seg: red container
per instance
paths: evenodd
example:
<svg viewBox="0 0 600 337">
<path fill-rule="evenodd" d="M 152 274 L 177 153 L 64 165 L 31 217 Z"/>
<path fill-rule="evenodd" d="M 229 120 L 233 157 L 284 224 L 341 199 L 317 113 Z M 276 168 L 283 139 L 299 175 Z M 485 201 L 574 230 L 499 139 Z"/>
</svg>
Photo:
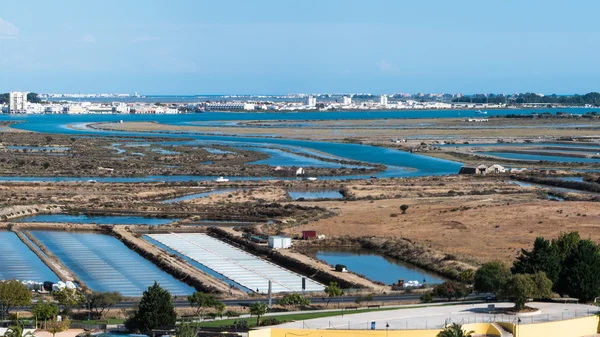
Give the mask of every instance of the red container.
<svg viewBox="0 0 600 337">
<path fill-rule="evenodd" d="M 303 231 L 302 232 L 302 239 L 304 240 L 308 240 L 312 238 L 316 238 L 317 235 L 315 230 L 305 230 Z"/>
</svg>

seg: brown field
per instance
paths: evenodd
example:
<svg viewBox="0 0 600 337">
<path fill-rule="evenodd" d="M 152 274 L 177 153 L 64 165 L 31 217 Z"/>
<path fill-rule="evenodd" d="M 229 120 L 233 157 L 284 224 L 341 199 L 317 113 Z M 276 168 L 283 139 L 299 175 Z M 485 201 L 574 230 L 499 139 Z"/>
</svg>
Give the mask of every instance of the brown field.
<svg viewBox="0 0 600 337">
<path fill-rule="evenodd" d="M 493 260 L 512 261 L 522 248 L 529 248 L 536 236 L 555 237 L 563 232 L 578 231 L 584 237 L 600 240 L 600 207 L 595 202 L 558 202 L 539 199 L 535 189 L 515 187 L 499 182 L 482 181 L 481 186 L 476 182 L 470 182 L 468 177 L 451 182 L 443 181 L 446 185 L 442 187 L 415 182 L 415 186 L 400 185 L 382 187 L 358 183 L 355 187 L 368 189 L 358 191 L 356 195 L 362 197 L 370 195 L 375 198 L 384 194 L 384 200 L 337 201 L 319 202 L 320 206 L 336 212 L 335 216 L 319 220 L 303 226 L 288 229 L 288 233 L 299 233 L 305 229 L 314 229 L 328 237 L 347 236 L 369 236 L 407 238 L 447 253 L 455 254 L 463 259 L 478 262 Z M 464 185 L 471 189 L 485 190 L 491 187 L 501 193 L 478 195 L 430 196 L 452 189 L 459 192 Z M 398 207 L 403 204 L 410 205 L 407 213 L 403 215 Z M 392 194 L 405 196 L 397 199 L 386 199 Z"/>
</svg>

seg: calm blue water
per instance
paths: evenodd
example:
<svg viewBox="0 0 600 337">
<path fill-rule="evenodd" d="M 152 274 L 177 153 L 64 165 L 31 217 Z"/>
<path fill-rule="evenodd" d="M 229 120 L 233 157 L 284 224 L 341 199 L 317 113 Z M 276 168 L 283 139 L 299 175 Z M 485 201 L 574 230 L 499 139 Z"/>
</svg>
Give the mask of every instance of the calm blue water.
<svg viewBox="0 0 600 337">
<path fill-rule="evenodd" d="M 330 265 L 342 264 L 347 266 L 348 270 L 355 273 L 364 275 L 368 278 L 375 281 L 379 281 L 389 285 L 398 282 L 399 278 L 405 281 L 417 281 L 421 284 L 425 278 L 426 283 L 435 284 L 444 282 L 444 279 L 440 276 L 394 259 L 388 258 L 366 251 L 360 250 L 332 249 L 332 251 L 322 250 L 316 252 L 316 257 L 320 260 L 326 261 Z"/>
<path fill-rule="evenodd" d="M 239 190 L 241 189 L 231 188 L 225 188 L 223 189 L 217 189 L 210 191 L 199 193 L 186 195 L 181 197 L 165 200 L 162 202 L 167 204 L 171 203 L 175 203 L 180 201 L 193 200 L 191 199 L 203 198 L 212 195 L 218 194 L 231 193 Z"/>
<path fill-rule="evenodd" d="M 566 151 L 570 148 L 588 148 L 591 150 L 600 150 L 600 144 L 595 143 L 593 144 L 584 144 L 576 143 L 578 144 L 563 143 L 541 142 L 537 142 L 533 143 L 482 143 L 460 144 L 441 144 L 437 146 L 444 147 L 563 147 Z"/>
<path fill-rule="evenodd" d="M 118 291 L 125 296 L 138 296 L 156 281 L 173 295 L 191 295 L 195 290 L 164 272 L 150 262 L 128 248 L 116 238 L 107 235 L 91 233 L 78 233 L 59 231 L 32 231 L 31 233 L 55 255 L 89 287 L 96 291 Z"/>
<path fill-rule="evenodd" d="M 233 281 L 205 266 L 184 255 L 179 253 L 165 245 L 157 241 L 146 235 L 142 237 L 147 241 L 160 248 L 166 251 L 170 254 L 174 254 L 182 258 L 194 267 L 222 281 L 227 284 L 234 286 L 245 292 L 249 293 L 253 293 L 253 291 Z"/>
<path fill-rule="evenodd" d="M 291 190 L 287 192 L 293 200 L 297 200 L 301 198 L 309 200 L 318 199 L 342 199 L 343 195 L 337 190 L 321 190 L 309 191 Z"/>
<path fill-rule="evenodd" d="M 582 182 L 583 182 L 583 177 L 559 177 L 555 179 L 565 181 Z"/>
<path fill-rule="evenodd" d="M 396 150 L 365 145 L 306 141 L 271 138 L 247 138 L 173 133 L 161 135 L 175 138 L 193 138 L 199 140 L 217 142 L 228 142 L 252 144 L 271 144 L 292 146 L 320 151 L 335 156 L 364 162 L 388 165 L 405 168 L 404 171 L 395 170 L 393 176 L 415 176 L 453 174 L 457 173 L 461 166 L 461 163 L 444 160 Z M 72 129 L 67 128 L 67 124 L 75 124 L 83 122 L 93 122 L 117 120 L 125 118 L 125 116 L 97 115 L 90 115 L 70 116 L 66 115 L 52 116 L 45 116 L 31 116 L 24 119 L 29 122 L 17 125 L 17 127 L 28 130 L 42 132 L 89 135 L 147 136 L 149 133 L 137 132 L 112 132 L 93 130 Z M 268 118 L 267 114 L 237 114 L 217 113 L 215 114 L 200 114 L 167 116 L 145 115 L 135 115 L 127 116 L 126 120 L 141 121 L 149 121 L 153 120 L 175 124 L 182 123 L 194 118 L 222 118 L 234 119 L 235 116 L 246 119 L 257 118 Z M 272 114 L 278 118 L 296 116 L 296 114 L 286 115 Z M 15 119 L 15 117 L 0 116 L 0 120 L 5 119 Z M 363 113 L 361 118 L 373 118 L 367 114 Z M 324 118 L 333 116 L 329 114 L 318 115 Z M 347 119 L 352 116 L 341 115 Z M 388 112 L 381 112 L 385 117 Z M 159 134 L 151 134 L 155 136 L 162 136 Z"/>
<path fill-rule="evenodd" d="M 582 158 L 559 156 L 548 155 L 532 154 L 514 153 L 502 152 L 478 152 L 478 153 L 490 155 L 501 158 L 512 159 L 526 160 L 535 161 L 543 161 L 566 162 L 571 162 L 594 163 L 600 163 L 600 158 Z"/>
<path fill-rule="evenodd" d="M 0 280 L 9 280 L 13 279 L 28 280 L 39 282 L 49 281 L 58 283 L 59 279 L 18 237 L 13 232 L 0 231 Z"/>
<path fill-rule="evenodd" d="M 59 214 L 39 214 L 16 219 L 10 221 L 17 222 L 44 222 L 48 223 L 51 222 L 66 223 L 99 224 L 103 225 L 105 224 L 136 225 L 161 225 L 180 220 L 181 219 L 169 219 L 149 218 L 138 216 L 99 216 L 81 215 Z"/>
<path fill-rule="evenodd" d="M 215 154 L 233 154 L 233 152 L 229 151 L 222 150 L 218 149 L 210 148 L 204 148 L 202 149 L 210 153 Z"/>
<path fill-rule="evenodd" d="M 269 148 L 247 148 L 250 150 L 263 152 L 269 154 L 270 158 L 249 163 L 252 164 L 262 165 L 279 166 L 311 167 L 328 168 L 336 168 L 345 167 L 352 168 L 360 166 L 348 165 L 343 165 L 339 163 L 323 161 L 313 158 L 311 158 L 277 149 Z"/>
<path fill-rule="evenodd" d="M 174 155 L 179 154 L 179 152 L 170 150 L 168 150 L 160 148 L 156 148 L 151 150 L 153 151 L 151 152 L 155 152 L 166 155 Z"/>
</svg>

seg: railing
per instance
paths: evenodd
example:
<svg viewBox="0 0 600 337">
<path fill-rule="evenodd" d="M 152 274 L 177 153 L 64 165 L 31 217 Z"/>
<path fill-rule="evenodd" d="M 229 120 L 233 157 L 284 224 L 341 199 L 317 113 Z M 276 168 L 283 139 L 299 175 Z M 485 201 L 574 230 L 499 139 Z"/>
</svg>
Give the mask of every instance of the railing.
<svg viewBox="0 0 600 337">
<path fill-rule="evenodd" d="M 569 311 L 547 314 L 541 313 L 528 316 L 519 316 L 499 314 L 499 315 L 486 314 L 480 315 L 470 315 L 466 317 L 459 315 L 446 318 L 443 322 L 439 320 L 403 319 L 399 319 L 389 318 L 389 321 L 376 319 L 372 320 L 359 322 L 355 321 L 329 320 L 327 329 L 369 330 L 370 330 L 372 321 L 376 321 L 376 328 L 381 329 L 387 326 L 391 330 L 411 330 L 434 329 L 442 329 L 446 326 L 453 323 L 463 324 L 482 323 L 509 323 L 517 325 L 541 323 L 566 320 L 591 316 L 595 315 L 600 312 L 600 308 L 596 310 Z M 303 323 L 303 329 L 308 329 L 309 327 Z"/>
</svg>

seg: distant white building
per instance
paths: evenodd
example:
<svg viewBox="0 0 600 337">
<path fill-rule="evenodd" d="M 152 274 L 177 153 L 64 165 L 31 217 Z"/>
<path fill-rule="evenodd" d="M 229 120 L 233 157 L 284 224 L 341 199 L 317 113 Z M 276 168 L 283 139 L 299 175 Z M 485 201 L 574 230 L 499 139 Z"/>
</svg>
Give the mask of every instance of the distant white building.
<svg viewBox="0 0 600 337">
<path fill-rule="evenodd" d="M 316 107 L 317 102 L 316 98 L 312 96 L 308 96 L 307 99 L 307 106 L 312 108 Z"/>
<path fill-rule="evenodd" d="M 344 95 L 342 104 L 345 106 L 351 105 L 352 103 L 352 98 L 349 96 L 345 96 Z"/>
<path fill-rule="evenodd" d="M 244 103 L 209 103 L 204 107 L 208 110 L 255 110 L 255 106 L 254 104 Z"/>
<path fill-rule="evenodd" d="M 380 96 L 380 105 L 385 106 L 389 105 L 388 104 L 388 99 L 387 95 L 384 94 Z"/>
<path fill-rule="evenodd" d="M 292 245 L 292 241 L 290 237 L 282 236 L 269 236 L 268 240 L 268 244 L 269 248 L 276 249 L 286 249 L 291 247 Z"/>
<path fill-rule="evenodd" d="M 26 111 L 27 97 L 28 92 L 10 92 L 9 95 L 9 113 L 25 113 Z"/>
</svg>

